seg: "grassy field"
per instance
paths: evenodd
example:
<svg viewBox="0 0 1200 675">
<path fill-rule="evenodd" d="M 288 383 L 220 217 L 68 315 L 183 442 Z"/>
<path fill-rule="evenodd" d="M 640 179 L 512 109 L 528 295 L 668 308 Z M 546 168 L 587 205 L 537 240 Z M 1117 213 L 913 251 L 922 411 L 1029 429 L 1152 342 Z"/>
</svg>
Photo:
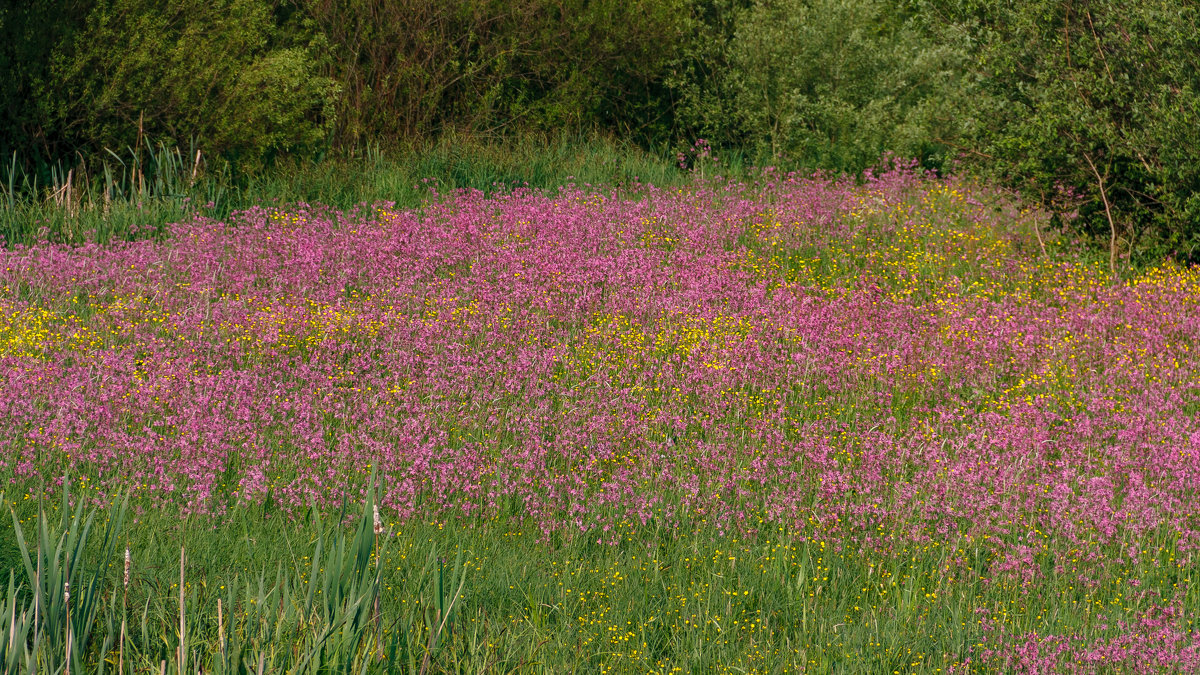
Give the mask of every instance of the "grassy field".
<svg viewBox="0 0 1200 675">
<path fill-rule="evenodd" d="M 1111 278 L 1105 263 L 1084 257 L 1039 214 L 969 181 L 926 178 L 901 165 L 859 183 L 762 172 L 746 183 L 697 178 L 675 186 L 445 192 L 366 207 L 272 205 L 164 221 L 158 236 L 107 245 L 44 242 L 0 252 L 0 471 L 16 525 L 0 553 L 14 570 L 0 617 L 3 672 L 287 673 L 348 672 L 743 673 L 1188 672 L 1200 668 L 1196 482 L 1200 477 L 1200 270 L 1162 266 Z"/>
<path fill-rule="evenodd" d="M 12 157 L 7 165 L 0 165 L 0 244 L 26 245 L 42 241 L 61 243 L 108 242 L 163 237 L 170 224 L 198 215 L 225 220 L 235 211 L 263 205 L 311 203 L 347 210 L 384 199 L 401 208 L 414 208 L 428 199 L 431 191 L 478 190 L 487 193 L 522 187 L 554 189 L 562 185 L 683 185 L 690 176 L 661 156 L 609 137 L 560 135 L 553 137 L 524 136 L 517 140 L 491 142 L 473 137 L 447 136 L 438 141 L 384 153 L 375 148 L 323 161 L 284 161 L 258 173 L 241 174 L 221 160 L 210 160 L 193 147 L 169 146 L 147 140 L 121 153 L 110 152 L 104 163 L 50 166 L 30 173 Z M 733 158 L 734 170 L 740 172 L 740 158 Z"/>
</svg>

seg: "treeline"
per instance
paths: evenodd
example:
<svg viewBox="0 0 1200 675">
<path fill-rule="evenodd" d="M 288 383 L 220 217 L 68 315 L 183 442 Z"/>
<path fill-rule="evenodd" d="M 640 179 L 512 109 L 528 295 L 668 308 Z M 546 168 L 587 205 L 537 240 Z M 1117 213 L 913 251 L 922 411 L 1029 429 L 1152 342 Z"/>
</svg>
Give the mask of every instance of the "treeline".
<svg viewBox="0 0 1200 675">
<path fill-rule="evenodd" d="M 0 72 L 12 74 L 0 80 L 0 150 L 31 168 L 75 162 L 151 138 L 190 143 L 244 173 L 281 162 L 360 154 L 369 146 L 395 150 L 448 135 L 495 139 L 534 134 L 602 133 L 690 162 L 694 140 L 705 139 L 720 155 L 740 154 L 747 163 L 856 173 L 888 153 L 917 158 L 929 169 L 965 164 L 1055 209 L 1074 229 L 1107 242 L 1114 266 L 1130 253 L 1200 259 L 1200 3 L 1193 0 L 760 0 L 36 0 L 0 7 Z"/>
<path fill-rule="evenodd" d="M 451 131 L 494 136 L 540 130 L 608 129 L 653 144 L 675 132 L 668 77 L 682 47 L 689 6 L 681 0 L 629 3 L 612 0 L 211 0 L 35 0 L 28 5 L 5 9 L 1 68 L 16 75 L 2 84 L 4 149 L 51 159 L 132 145 L 139 137 L 197 139 L 205 150 L 249 169 L 285 156 L 316 156 L 361 150 L 369 143 L 389 147 L 426 139 Z"/>
</svg>

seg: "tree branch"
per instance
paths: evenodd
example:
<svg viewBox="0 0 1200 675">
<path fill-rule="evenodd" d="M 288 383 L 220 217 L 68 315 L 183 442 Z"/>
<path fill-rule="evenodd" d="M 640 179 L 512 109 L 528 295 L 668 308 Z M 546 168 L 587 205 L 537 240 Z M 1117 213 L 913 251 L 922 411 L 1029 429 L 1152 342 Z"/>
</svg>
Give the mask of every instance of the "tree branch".
<svg viewBox="0 0 1200 675">
<path fill-rule="evenodd" d="M 1117 234 L 1116 225 L 1112 213 L 1110 203 L 1107 197 L 1107 192 L 1105 183 L 1105 179 L 1098 170 L 1096 165 L 1088 152 L 1084 152 L 1083 157 L 1091 169 L 1097 180 L 1105 211 L 1106 217 L 1110 226 L 1110 253 L 1109 258 L 1111 274 L 1116 278 L 1117 276 L 1115 256 L 1116 256 L 1116 246 Z"/>
</svg>

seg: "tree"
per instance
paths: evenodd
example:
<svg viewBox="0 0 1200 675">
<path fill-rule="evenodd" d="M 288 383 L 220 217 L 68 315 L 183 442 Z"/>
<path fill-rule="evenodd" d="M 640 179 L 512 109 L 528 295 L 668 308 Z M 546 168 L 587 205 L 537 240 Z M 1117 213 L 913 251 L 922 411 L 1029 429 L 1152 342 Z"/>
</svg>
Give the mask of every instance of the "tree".
<svg viewBox="0 0 1200 675">
<path fill-rule="evenodd" d="M 964 140 L 972 157 L 1001 180 L 1050 205 L 1064 194 L 1076 196 L 1079 209 L 1075 226 L 1086 233 L 1107 238 L 1110 271 L 1116 276 L 1119 259 L 1141 245 L 1146 251 L 1195 260 L 1200 233 L 1200 124 L 1196 124 L 1200 87 L 1200 27 L 1197 23 L 1197 2 L 1186 0 L 1035 0 L 1017 3 L 969 0 L 961 3 L 931 3 L 923 11 L 944 39 L 973 55 L 974 88 L 965 112 L 977 121 L 975 136 Z"/>
</svg>

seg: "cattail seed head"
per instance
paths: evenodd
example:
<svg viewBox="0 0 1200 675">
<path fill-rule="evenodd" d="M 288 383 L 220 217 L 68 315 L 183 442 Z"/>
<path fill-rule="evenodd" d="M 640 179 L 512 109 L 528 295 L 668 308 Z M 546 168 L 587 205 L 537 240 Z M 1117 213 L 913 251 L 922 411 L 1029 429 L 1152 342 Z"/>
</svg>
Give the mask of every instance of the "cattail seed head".
<svg viewBox="0 0 1200 675">
<path fill-rule="evenodd" d="M 373 513 L 374 519 L 374 532 L 377 536 L 383 534 L 384 530 L 378 506 L 375 504 Z"/>
<path fill-rule="evenodd" d="M 125 553 L 124 572 L 123 581 L 124 587 L 128 588 L 130 582 L 131 570 L 131 554 L 129 548 L 126 546 Z"/>
</svg>

